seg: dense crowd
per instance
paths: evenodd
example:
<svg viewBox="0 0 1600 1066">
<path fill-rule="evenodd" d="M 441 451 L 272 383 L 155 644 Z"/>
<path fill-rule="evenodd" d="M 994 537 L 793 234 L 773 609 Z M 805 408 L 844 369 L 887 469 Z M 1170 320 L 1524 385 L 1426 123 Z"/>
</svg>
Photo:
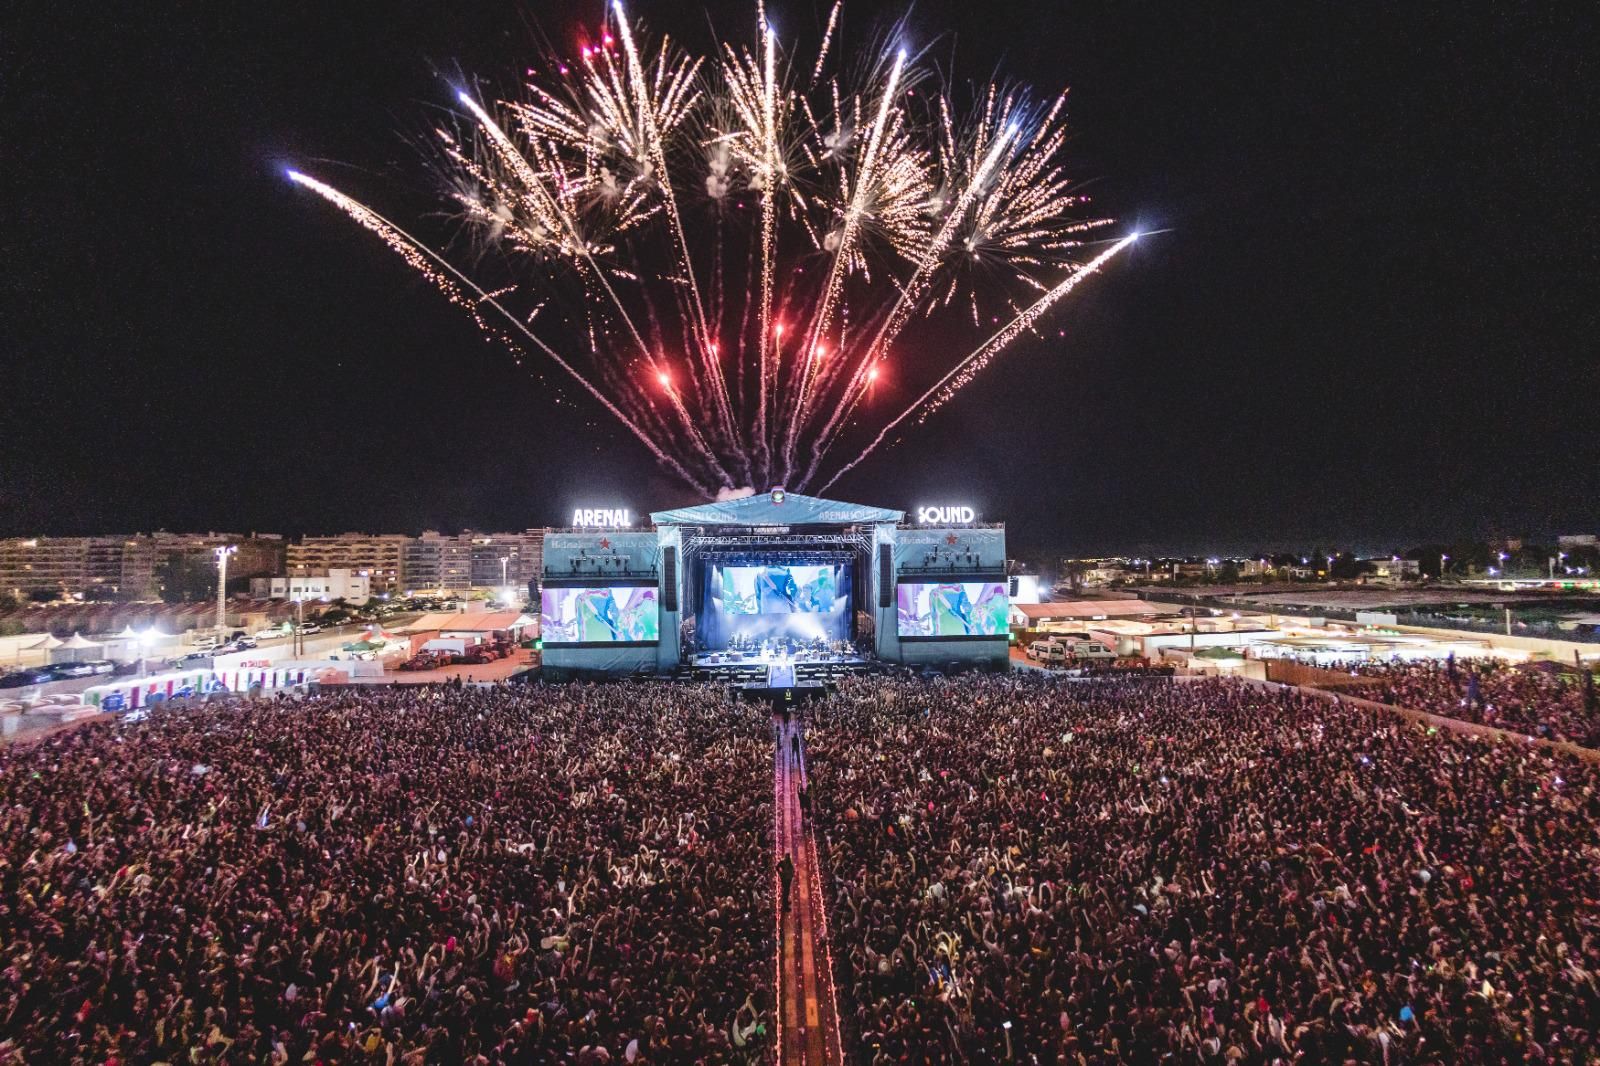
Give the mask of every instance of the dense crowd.
<svg viewBox="0 0 1600 1066">
<path fill-rule="evenodd" d="M 1364 680 L 1348 689 L 1354 694 L 1400 706 L 1467 721 L 1495 726 L 1546 739 L 1571 741 L 1589 747 L 1600 747 L 1600 697 L 1592 677 L 1576 672 L 1512 666 L 1496 659 L 1467 659 L 1461 660 L 1354 664 L 1346 669 Z"/>
<path fill-rule="evenodd" d="M 1429 730 L 1296 694 L 1258 690 L 1240 682 L 1107 681 L 1079 683 L 1011 676 L 935 683 L 857 681 L 819 711 L 811 740 L 812 806 L 831 872 L 831 918 L 843 1013 L 862 1063 L 1045 1063 L 1270 1062 L 1469 1063 L 1600 1061 L 1600 784 L 1593 767 L 1547 749 Z"/>
<path fill-rule="evenodd" d="M 16 1063 L 579 1063 L 745 1063 L 767 1059 L 772 950 L 770 726 L 709 688 L 632 685 L 521 690 L 387 690 L 236 708 L 173 709 L 0 750 L 0 1064 Z"/>
</svg>

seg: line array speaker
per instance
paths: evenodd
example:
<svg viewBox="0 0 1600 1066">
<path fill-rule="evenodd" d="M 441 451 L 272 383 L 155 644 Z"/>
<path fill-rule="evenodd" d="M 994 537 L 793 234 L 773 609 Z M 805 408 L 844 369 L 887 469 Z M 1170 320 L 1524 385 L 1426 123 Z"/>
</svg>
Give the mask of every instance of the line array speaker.
<svg viewBox="0 0 1600 1066">
<path fill-rule="evenodd" d="M 672 612 L 678 611 L 678 588 L 677 559 L 678 549 L 674 546 L 668 546 L 663 549 L 662 567 L 663 585 L 662 607 L 665 611 Z"/>
<path fill-rule="evenodd" d="M 879 608 L 887 608 L 894 606 L 893 547 L 888 544 L 880 544 L 878 564 L 879 568 Z"/>
</svg>

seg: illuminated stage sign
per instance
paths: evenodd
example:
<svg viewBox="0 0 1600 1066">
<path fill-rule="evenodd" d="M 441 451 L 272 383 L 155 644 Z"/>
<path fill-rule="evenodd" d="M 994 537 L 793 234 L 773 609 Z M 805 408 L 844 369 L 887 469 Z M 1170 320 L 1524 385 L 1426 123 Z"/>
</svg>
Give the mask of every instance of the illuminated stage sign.
<svg viewBox="0 0 1600 1066">
<path fill-rule="evenodd" d="M 962 505 L 917 507 L 916 517 L 919 524 L 937 525 L 942 524 L 968 524 L 975 521 L 976 513 L 974 507 Z"/>
<path fill-rule="evenodd" d="M 629 509 L 580 509 L 574 511 L 571 525 L 575 528 L 627 528 L 631 526 Z"/>
</svg>

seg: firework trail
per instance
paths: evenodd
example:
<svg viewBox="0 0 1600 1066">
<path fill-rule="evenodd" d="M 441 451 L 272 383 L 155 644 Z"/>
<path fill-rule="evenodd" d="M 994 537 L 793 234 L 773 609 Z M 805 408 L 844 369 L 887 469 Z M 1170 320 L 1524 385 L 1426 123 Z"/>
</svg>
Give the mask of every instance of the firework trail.
<svg viewBox="0 0 1600 1066">
<path fill-rule="evenodd" d="M 1064 171 L 1065 94 L 1043 104 L 1021 87 L 991 84 L 974 88 L 965 111 L 951 88 L 932 89 L 913 52 L 895 39 L 855 55 L 844 46 L 839 2 L 833 3 L 812 60 L 801 62 L 757 5 L 754 42 L 721 41 L 712 56 L 699 58 L 631 23 L 620 0 L 613 0 L 603 22 L 573 56 L 547 55 L 536 62 L 520 99 L 481 102 L 460 91 L 456 119 L 437 130 L 437 169 L 454 215 L 476 244 L 476 279 L 366 205 L 299 171 L 290 176 L 375 234 L 492 336 L 519 352 L 529 343 L 574 379 L 679 479 L 703 494 L 740 488 L 828 486 L 882 447 L 908 419 L 925 420 L 1134 238 L 1121 237 L 1097 253 L 1087 235 L 1111 221 L 1095 217 Z M 916 401 L 881 427 L 873 411 L 889 368 L 902 387 L 938 378 Z M 852 458 L 824 479 L 828 456 L 851 442 Z M 906 343 L 924 329 L 937 343 Z"/>
<path fill-rule="evenodd" d="M 1117 241 L 1014 318 L 966 357 L 901 413 L 884 426 L 860 454 L 842 467 L 822 485 L 820 491 L 824 491 L 878 448 L 896 427 L 915 414 L 919 424 L 950 400 L 1020 334 L 1032 328 L 1035 322 L 1082 281 L 1136 240 L 1141 234 L 1134 233 Z"/>
</svg>

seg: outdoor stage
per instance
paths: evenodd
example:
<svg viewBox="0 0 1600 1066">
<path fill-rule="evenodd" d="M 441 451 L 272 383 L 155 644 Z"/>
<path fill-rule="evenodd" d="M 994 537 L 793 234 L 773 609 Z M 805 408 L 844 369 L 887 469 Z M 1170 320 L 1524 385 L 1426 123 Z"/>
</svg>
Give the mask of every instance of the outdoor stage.
<svg viewBox="0 0 1600 1066">
<path fill-rule="evenodd" d="M 1003 668 L 1007 657 L 1008 607 L 1003 526 L 971 523 L 958 525 L 924 507 L 916 525 L 905 524 L 905 512 L 775 491 L 651 514 L 652 528 L 554 531 L 545 540 L 540 595 L 544 674 L 552 680 L 658 675 L 718 680 L 752 691 L 797 693 L 882 664 L 940 669 Z M 579 514 L 627 515 L 621 510 Z"/>
</svg>

